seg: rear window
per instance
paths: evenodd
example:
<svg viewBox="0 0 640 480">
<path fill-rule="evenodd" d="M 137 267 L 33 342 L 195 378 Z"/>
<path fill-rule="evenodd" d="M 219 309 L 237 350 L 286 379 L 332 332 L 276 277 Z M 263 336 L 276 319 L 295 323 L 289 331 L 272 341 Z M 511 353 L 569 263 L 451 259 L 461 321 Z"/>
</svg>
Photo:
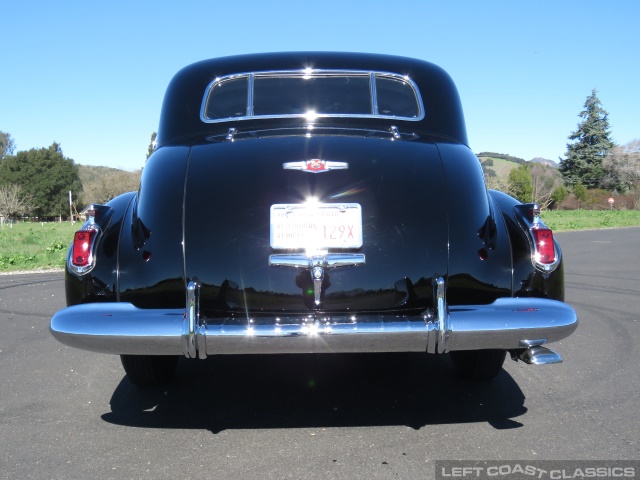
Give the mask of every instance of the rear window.
<svg viewBox="0 0 640 480">
<path fill-rule="evenodd" d="M 207 117 L 216 119 L 242 117 L 247 115 L 248 87 L 248 77 L 241 77 L 239 78 L 232 78 L 224 80 L 213 85 L 210 91 L 209 99 L 207 109 Z"/>
<path fill-rule="evenodd" d="M 376 117 L 421 120 L 424 116 L 422 102 L 416 85 L 408 77 L 384 72 L 334 71 L 305 71 L 258 72 L 222 77 L 212 82 L 205 93 L 201 113 L 202 120 L 208 123 L 259 117 L 305 117 L 311 119 L 318 117 Z"/>
</svg>

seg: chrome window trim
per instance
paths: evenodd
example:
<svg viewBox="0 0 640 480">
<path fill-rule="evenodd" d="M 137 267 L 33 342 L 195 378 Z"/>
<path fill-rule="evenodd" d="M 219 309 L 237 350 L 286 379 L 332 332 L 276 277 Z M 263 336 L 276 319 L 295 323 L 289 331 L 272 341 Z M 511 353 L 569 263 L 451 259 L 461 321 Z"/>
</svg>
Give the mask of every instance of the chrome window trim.
<svg viewBox="0 0 640 480">
<path fill-rule="evenodd" d="M 247 72 L 233 74 L 217 77 L 208 84 L 205 90 L 201 104 L 200 115 L 201 122 L 209 124 L 258 119 L 301 118 L 307 118 L 305 114 L 254 115 L 253 108 L 253 99 L 254 81 L 256 77 L 285 76 L 294 77 L 315 76 L 334 76 L 349 75 L 368 76 L 369 80 L 372 108 L 373 114 L 329 114 L 317 113 L 313 118 L 372 118 L 420 122 L 425 116 L 425 111 L 420 90 L 417 85 L 409 76 L 385 71 L 351 70 L 341 69 L 300 69 L 298 70 L 282 70 Z M 248 89 L 246 115 L 239 117 L 230 117 L 219 119 L 208 119 L 205 114 L 208 99 L 214 86 L 222 82 L 244 77 L 248 78 Z M 409 117 L 378 114 L 376 79 L 381 77 L 392 78 L 402 81 L 410 86 L 415 96 L 418 112 L 417 117 Z"/>
<path fill-rule="evenodd" d="M 255 76 L 250 73 L 248 83 L 248 92 L 247 107 L 246 109 L 247 113 L 247 117 L 253 117 L 253 109 L 254 111 L 253 98 L 254 82 Z M 203 102 L 202 109 L 204 115 L 204 110 L 206 105 L 206 96 Z M 213 88 L 213 85 L 210 86 Z"/>
<path fill-rule="evenodd" d="M 378 105 L 377 94 L 376 77 L 375 73 L 371 72 L 369 80 L 370 80 L 370 90 L 371 100 L 373 115 L 376 116 L 378 115 Z"/>
</svg>

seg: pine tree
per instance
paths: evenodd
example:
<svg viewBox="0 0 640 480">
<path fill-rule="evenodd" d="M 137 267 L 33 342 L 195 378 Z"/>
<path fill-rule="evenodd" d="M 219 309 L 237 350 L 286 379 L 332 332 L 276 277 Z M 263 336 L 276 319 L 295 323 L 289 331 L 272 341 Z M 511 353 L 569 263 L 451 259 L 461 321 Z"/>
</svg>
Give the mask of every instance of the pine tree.
<svg viewBox="0 0 640 480">
<path fill-rule="evenodd" d="M 584 105 L 584 109 L 579 115 L 583 120 L 578 126 L 577 130 L 570 135 L 569 139 L 575 143 L 567 143 L 566 159 L 561 159 L 559 169 L 568 185 L 582 184 L 589 188 L 597 187 L 605 175 L 603 161 L 609 151 L 615 146 L 610 137 L 610 132 L 608 120 L 608 112 L 603 109 L 597 95 L 597 90 L 593 89 L 591 94 L 587 99 Z"/>
<path fill-rule="evenodd" d="M 156 140 L 157 132 L 153 132 L 151 136 L 150 144 L 149 145 L 147 154 L 146 159 L 148 159 L 155 150 L 156 146 Z"/>
</svg>

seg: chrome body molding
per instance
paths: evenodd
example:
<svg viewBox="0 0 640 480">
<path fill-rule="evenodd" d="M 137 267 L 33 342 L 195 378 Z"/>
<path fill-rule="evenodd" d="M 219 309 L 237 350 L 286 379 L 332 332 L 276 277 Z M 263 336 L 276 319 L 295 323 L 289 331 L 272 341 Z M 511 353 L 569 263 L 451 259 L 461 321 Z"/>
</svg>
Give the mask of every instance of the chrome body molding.
<svg viewBox="0 0 640 480">
<path fill-rule="evenodd" d="M 320 306 L 322 299 L 322 287 L 325 269 L 353 266 L 364 265 L 366 262 L 364 254 L 339 253 L 324 253 L 320 254 L 274 254 L 269 256 L 269 266 L 280 266 L 305 269 L 309 269 L 314 287 L 314 301 L 316 306 Z"/>
<path fill-rule="evenodd" d="M 282 136 L 286 134 L 295 135 L 303 135 L 307 138 L 332 135 L 346 137 L 357 137 L 375 139 L 381 139 L 393 141 L 398 140 L 416 140 L 420 138 L 418 134 L 412 131 L 400 131 L 397 126 L 392 126 L 388 129 L 363 128 L 349 127 L 341 127 L 321 126 L 309 124 L 301 127 L 291 126 L 284 128 L 261 129 L 255 130 L 248 129 L 244 130 L 239 130 L 234 127 L 228 129 L 227 133 L 206 136 L 205 138 L 208 142 L 217 143 L 240 140 L 267 138 L 277 136 Z"/>
<path fill-rule="evenodd" d="M 312 268 L 318 266 L 325 268 L 330 268 L 365 265 L 365 254 L 339 253 L 327 253 L 325 254 L 310 255 L 304 254 L 273 254 L 269 256 L 269 266 L 282 266 L 300 268 Z"/>
<path fill-rule="evenodd" d="M 55 338 L 66 345 L 95 352 L 117 354 L 184 355 L 191 358 L 220 354 L 294 353 L 409 352 L 445 353 L 456 350 L 503 349 L 517 352 L 523 361 L 541 359 L 539 353 L 551 352 L 539 344 L 564 339 L 576 329 L 578 321 L 575 311 L 563 302 L 537 298 L 501 298 L 488 305 L 450 306 L 443 315 L 433 315 L 430 311 L 420 315 L 335 315 L 318 312 L 298 317 L 198 318 L 197 283 L 191 282 L 188 309 L 140 309 L 129 303 L 91 303 L 68 307 L 55 314 L 51 321 L 50 329 Z M 544 349 L 536 354 L 535 349 Z M 540 361 L 536 363 L 555 363 Z"/>
</svg>

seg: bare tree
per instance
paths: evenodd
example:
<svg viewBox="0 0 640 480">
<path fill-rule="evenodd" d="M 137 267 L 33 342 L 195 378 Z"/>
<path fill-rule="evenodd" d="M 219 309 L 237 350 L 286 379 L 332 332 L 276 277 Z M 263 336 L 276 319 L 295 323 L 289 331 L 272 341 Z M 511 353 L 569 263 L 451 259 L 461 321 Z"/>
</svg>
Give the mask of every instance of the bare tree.
<svg viewBox="0 0 640 480">
<path fill-rule="evenodd" d="M 140 170 L 132 172 L 115 170 L 107 174 L 83 183 L 83 202 L 86 204 L 103 204 L 123 193 L 136 190 L 138 189 L 141 174 Z"/>
<path fill-rule="evenodd" d="M 5 156 L 12 155 L 15 149 L 15 144 L 10 134 L 0 131 L 0 160 L 2 160 Z"/>
<path fill-rule="evenodd" d="M 540 163 L 534 163 L 531 167 L 531 173 L 533 188 L 532 196 L 535 202 L 543 209 L 547 208 L 553 201 L 552 196 L 555 190 L 564 183 L 560 172 L 556 169 Z"/>
<path fill-rule="evenodd" d="M 602 186 L 607 189 L 626 191 L 636 189 L 640 186 L 640 139 L 635 139 L 622 146 L 617 146 L 612 149 L 604 160 L 603 165 L 607 174 L 602 181 Z"/>
<path fill-rule="evenodd" d="M 16 216 L 29 213 L 31 206 L 31 198 L 28 194 L 23 194 L 21 186 L 16 184 L 0 185 L 0 214 L 6 219 Z"/>
</svg>

